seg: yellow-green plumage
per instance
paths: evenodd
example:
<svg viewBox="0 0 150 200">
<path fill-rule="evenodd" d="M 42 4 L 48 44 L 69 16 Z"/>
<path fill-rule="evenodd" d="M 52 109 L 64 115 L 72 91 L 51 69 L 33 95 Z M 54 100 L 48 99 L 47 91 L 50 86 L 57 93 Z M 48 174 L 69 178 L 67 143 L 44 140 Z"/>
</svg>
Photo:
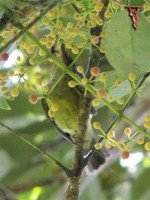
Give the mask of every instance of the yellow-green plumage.
<svg viewBox="0 0 150 200">
<path fill-rule="evenodd" d="M 73 143 L 74 143 L 74 139 L 73 138 L 74 135 L 79 133 L 79 124 L 80 112 L 82 108 L 81 98 L 82 100 L 83 98 L 83 94 L 76 88 L 71 88 L 68 86 L 68 82 L 73 79 L 67 75 L 62 75 L 62 73 L 59 69 L 55 68 L 53 74 L 51 74 L 51 79 L 49 85 L 48 85 L 50 89 L 47 96 L 42 99 L 43 110 L 44 109 L 47 116 L 51 122 L 60 133 L 68 140 Z M 89 152 L 90 148 L 93 147 L 95 142 L 93 129 L 92 126 L 90 117 L 88 115 L 88 119 L 87 122 L 84 122 L 86 126 L 86 130 L 84 147 L 85 155 Z M 93 154 L 93 156 L 88 165 L 90 170 L 96 169 L 105 161 L 102 151 L 98 151 Z M 50 102 L 53 104 L 57 104 L 59 108 L 58 109 L 52 117 L 51 118 L 48 114 L 48 110 L 51 109 L 50 106 Z"/>
<path fill-rule="evenodd" d="M 72 134 L 76 133 L 78 131 L 79 115 L 80 105 L 80 101 L 81 95 L 78 90 L 74 88 L 70 88 L 68 85 L 70 78 L 69 76 L 65 75 L 59 82 L 53 90 L 48 96 L 51 102 L 57 104 L 59 108 L 57 112 L 55 112 L 55 114 L 53 118 L 58 127 L 65 132 Z"/>
</svg>

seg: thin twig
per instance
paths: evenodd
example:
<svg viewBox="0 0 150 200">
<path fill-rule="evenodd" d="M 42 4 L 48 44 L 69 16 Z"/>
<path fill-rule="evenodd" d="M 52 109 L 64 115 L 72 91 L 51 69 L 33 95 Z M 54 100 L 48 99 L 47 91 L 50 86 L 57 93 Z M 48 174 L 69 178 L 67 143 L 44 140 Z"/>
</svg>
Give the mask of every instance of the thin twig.
<svg viewBox="0 0 150 200">
<path fill-rule="evenodd" d="M 23 137 L 15 133 L 14 130 L 9 127 L 1 122 L 0 121 L 0 125 L 5 128 L 11 133 L 21 140 L 25 142 L 27 144 L 33 148 L 37 151 L 41 153 L 45 156 L 49 158 L 55 162 L 60 168 L 64 170 L 64 172 L 68 175 L 70 174 L 70 170 L 68 169 L 64 166 L 52 156 L 46 152 L 42 150 L 27 140 Z"/>
</svg>

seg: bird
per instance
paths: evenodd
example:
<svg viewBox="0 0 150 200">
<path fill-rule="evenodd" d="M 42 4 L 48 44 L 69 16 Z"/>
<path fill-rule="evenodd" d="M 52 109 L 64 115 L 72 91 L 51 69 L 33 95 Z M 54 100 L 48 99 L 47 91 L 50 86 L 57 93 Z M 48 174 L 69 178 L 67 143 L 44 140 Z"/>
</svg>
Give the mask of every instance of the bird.
<svg viewBox="0 0 150 200">
<path fill-rule="evenodd" d="M 62 70 L 55 66 L 52 71 L 50 81 L 48 85 L 49 89 L 48 94 L 41 100 L 42 102 L 42 106 L 45 113 L 50 122 L 54 127 L 66 140 L 70 142 L 74 145 L 76 145 L 75 137 L 74 137 L 79 131 L 79 122 L 80 110 L 82 106 L 81 100 L 83 97 L 83 92 L 78 87 L 74 87 L 74 88 L 69 87 L 68 82 L 73 79 L 68 75 L 63 73 Z M 96 141 L 95 133 L 94 133 L 91 120 L 92 120 L 92 115 L 91 113 L 87 116 L 86 129 L 84 151 L 85 152 L 84 157 L 85 159 L 88 155 L 88 152 L 93 148 Z M 93 171 L 98 169 L 100 165 L 102 165 L 105 161 L 105 152 L 102 150 L 96 150 L 92 156 L 90 158 L 87 164 L 89 171 Z M 53 116 L 48 115 L 51 108 L 54 104 L 58 106 L 58 110 L 56 112 L 55 111 Z"/>
</svg>

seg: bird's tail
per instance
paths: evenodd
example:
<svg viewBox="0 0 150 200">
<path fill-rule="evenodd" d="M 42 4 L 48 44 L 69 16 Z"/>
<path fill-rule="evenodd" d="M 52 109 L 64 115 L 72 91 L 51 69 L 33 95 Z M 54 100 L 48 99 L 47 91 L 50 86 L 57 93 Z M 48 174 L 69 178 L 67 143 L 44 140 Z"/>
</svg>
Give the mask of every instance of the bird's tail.
<svg viewBox="0 0 150 200">
<path fill-rule="evenodd" d="M 96 170 L 103 164 L 104 164 L 106 157 L 110 156 L 109 155 L 108 151 L 103 147 L 99 150 L 95 150 L 95 151 L 91 157 L 90 158 L 88 162 L 87 167 L 88 171 L 91 173 Z M 87 128 L 86 139 L 86 140 L 91 142 L 87 142 L 86 146 L 85 144 L 85 153 L 87 153 L 86 149 L 93 149 L 94 145 L 98 142 L 98 140 L 94 132 L 92 127 L 91 120 L 89 119 Z"/>
</svg>

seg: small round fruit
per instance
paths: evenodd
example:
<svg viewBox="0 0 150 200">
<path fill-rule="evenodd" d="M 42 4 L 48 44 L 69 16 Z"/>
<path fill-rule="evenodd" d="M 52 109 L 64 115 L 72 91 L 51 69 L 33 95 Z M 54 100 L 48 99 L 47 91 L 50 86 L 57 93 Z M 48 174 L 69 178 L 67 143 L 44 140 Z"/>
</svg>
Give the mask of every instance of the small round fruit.
<svg viewBox="0 0 150 200">
<path fill-rule="evenodd" d="M 77 66 L 76 68 L 77 72 L 81 73 L 82 75 L 84 72 L 84 68 L 81 66 Z"/>
<path fill-rule="evenodd" d="M 144 146 L 147 151 L 150 151 L 150 142 L 146 142 Z"/>
<path fill-rule="evenodd" d="M 128 79 L 133 82 L 134 80 L 135 82 L 136 77 L 134 73 L 130 73 L 128 76 Z"/>
<path fill-rule="evenodd" d="M 106 96 L 106 92 L 105 89 L 98 89 L 97 92 L 98 97 L 102 98 Z"/>
<path fill-rule="evenodd" d="M 144 137 L 138 137 L 140 138 L 136 138 L 138 139 L 136 140 L 138 144 L 142 145 L 144 142 Z"/>
<path fill-rule="evenodd" d="M 77 84 L 78 83 L 72 80 L 68 82 L 68 85 L 70 88 L 74 88 Z"/>
<path fill-rule="evenodd" d="M 96 143 L 94 146 L 96 150 L 97 148 L 97 150 L 102 148 L 102 144 L 101 143 Z"/>
<path fill-rule="evenodd" d="M 38 100 L 38 97 L 36 95 L 32 94 L 28 96 L 30 97 L 28 99 L 31 104 L 36 104 Z"/>
<path fill-rule="evenodd" d="M 99 105 L 100 103 L 99 99 L 93 99 L 92 104 L 94 107 Z"/>
<path fill-rule="evenodd" d="M 93 126 L 95 129 L 100 129 L 101 128 L 101 124 L 99 122 L 95 122 L 94 121 Z"/>
<path fill-rule="evenodd" d="M 11 96 L 13 97 L 17 97 L 19 95 L 19 91 L 18 88 L 12 88 L 10 91 Z"/>
<path fill-rule="evenodd" d="M 9 57 L 8 53 L 3 53 L 1 54 L 0 55 L 0 59 L 4 61 L 7 61 Z"/>
<path fill-rule="evenodd" d="M 123 151 L 121 155 L 122 159 L 128 159 L 130 155 L 131 154 L 127 151 Z"/>
<path fill-rule="evenodd" d="M 90 70 L 91 75 L 94 76 L 98 76 L 100 74 L 100 70 L 99 67 L 95 66 L 94 68 L 93 66 Z"/>
<path fill-rule="evenodd" d="M 129 136 L 131 133 L 131 128 L 128 128 L 128 127 L 124 129 L 124 133 Z"/>
</svg>

